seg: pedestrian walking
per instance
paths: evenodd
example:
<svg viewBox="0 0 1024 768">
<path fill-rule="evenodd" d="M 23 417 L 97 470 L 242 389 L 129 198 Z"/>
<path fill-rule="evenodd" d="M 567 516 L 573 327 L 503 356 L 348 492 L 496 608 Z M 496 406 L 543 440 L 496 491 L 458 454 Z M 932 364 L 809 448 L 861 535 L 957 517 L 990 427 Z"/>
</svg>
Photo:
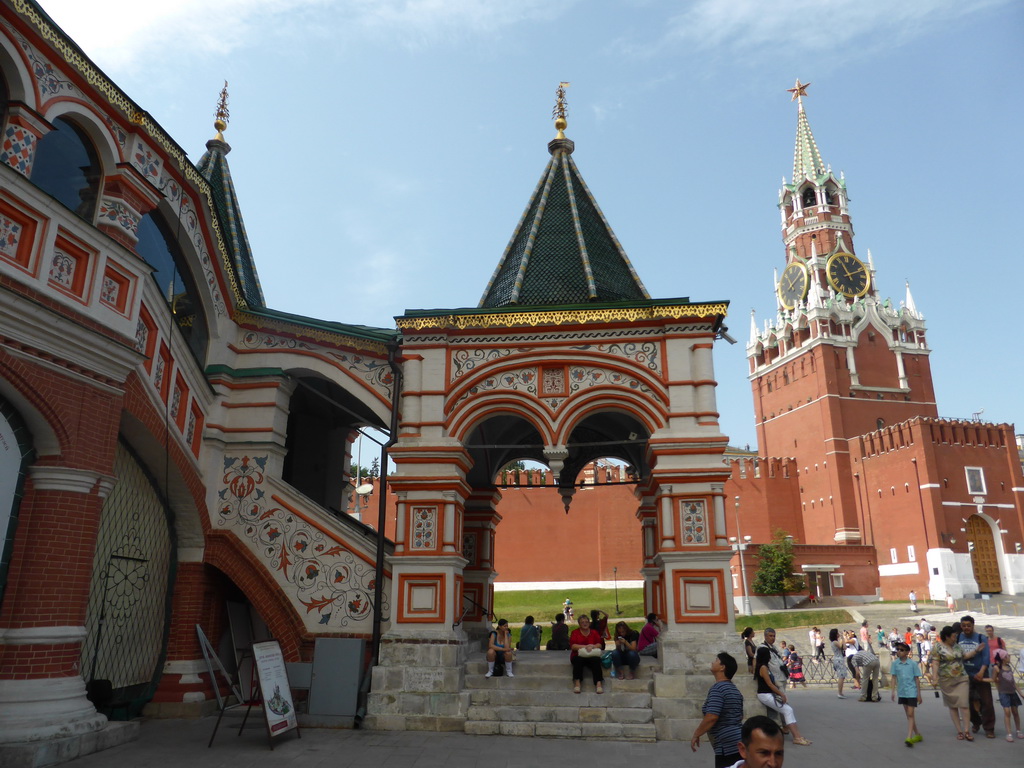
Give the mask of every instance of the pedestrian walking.
<svg viewBox="0 0 1024 768">
<path fill-rule="evenodd" d="M 922 704 L 922 697 L 920 687 L 921 668 L 909 658 L 910 649 L 905 643 L 898 643 L 896 647 L 897 659 L 893 661 L 891 668 L 891 674 L 893 681 L 891 688 L 893 701 L 898 700 L 904 708 L 908 727 L 905 745 L 912 748 L 914 744 L 923 740 L 916 724 L 916 707 Z"/>
</svg>

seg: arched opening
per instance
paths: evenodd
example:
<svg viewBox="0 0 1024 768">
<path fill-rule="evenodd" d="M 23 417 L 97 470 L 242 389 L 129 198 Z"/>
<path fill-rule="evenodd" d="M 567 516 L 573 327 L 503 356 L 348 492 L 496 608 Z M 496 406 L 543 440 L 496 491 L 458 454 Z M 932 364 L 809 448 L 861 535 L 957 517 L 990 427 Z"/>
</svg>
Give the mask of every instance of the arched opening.
<svg viewBox="0 0 1024 768">
<path fill-rule="evenodd" d="M 176 537 L 168 503 L 147 468 L 123 439 L 117 444 L 114 473 L 118 480 L 104 504 L 98 530 L 80 668 L 95 707 L 112 719 L 131 719 L 138 716 L 155 692 L 162 673 L 170 625 L 171 602 L 176 564 Z"/>
<path fill-rule="evenodd" d="M 58 117 L 53 122 L 54 129 L 40 139 L 37 146 L 31 176 L 32 181 L 43 191 L 49 194 L 86 221 L 91 222 L 94 215 L 102 172 L 97 152 L 85 132 L 66 117 Z"/>
<path fill-rule="evenodd" d="M 543 439 L 535 426 L 519 415 L 501 413 L 486 419 L 476 425 L 466 437 L 464 444 L 474 462 L 466 478 L 474 488 L 489 488 L 494 486 L 502 469 L 515 460 L 547 464 L 543 452 Z"/>
<path fill-rule="evenodd" d="M 171 309 L 175 323 L 201 367 L 205 365 L 209 333 L 206 317 L 195 283 L 177 239 L 172 228 L 160 214 L 152 212 L 143 216 L 139 223 L 136 251 L 154 269 L 153 276 L 161 293 Z"/>
<path fill-rule="evenodd" d="M 477 492 L 497 488 L 501 499 L 496 503 L 493 570 L 496 578 L 495 591 L 513 590 L 529 583 L 533 589 L 563 589 L 564 583 L 619 586 L 641 588 L 643 559 L 642 534 L 635 515 L 639 503 L 635 495 L 637 482 L 646 472 L 645 454 L 648 430 L 637 418 L 618 409 L 590 413 L 577 423 L 565 441 L 568 456 L 556 460 L 544 454 L 545 443 L 538 428 L 523 416 L 512 413 L 496 414 L 474 426 L 462 443 L 474 460 L 466 478 Z M 551 546 L 537 546 L 541 542 L 553 543 L 566 557 L 551 558 Z M 467 519 L 479 519 L 479 506 L 467 505 Z M 465 535 L 473 542 L 481 538 L 472 526 Z M 466 572 L 477 570 L 471 563 Z"/>
<path fill-rule="evenodd" d="M 801 194 L 801 204 L 803 208 L 809 208 L 814 207 L 817 203 L 814 187 L 806 187 Z"/>
<path fill-rule="evenodd" d="M 313 375 L 299 375 L 296 379 L 297 384 L 290 400 L 282 479 L 314 502 L 338 514 L 347 510 L 352 485 L 346 481 L 349 467 L 349 442 L 355 430 L 362 426 L 372 425 L 379 428 L 383 426 L 369 408 L 336 384 Z"/>
</svg>

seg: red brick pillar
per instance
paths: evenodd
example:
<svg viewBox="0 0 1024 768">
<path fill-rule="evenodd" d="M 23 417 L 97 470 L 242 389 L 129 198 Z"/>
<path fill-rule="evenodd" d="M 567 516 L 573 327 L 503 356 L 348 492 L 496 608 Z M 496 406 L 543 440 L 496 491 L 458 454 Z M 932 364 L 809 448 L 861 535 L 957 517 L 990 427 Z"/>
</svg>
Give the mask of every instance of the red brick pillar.
<svg viewBox="0 0 1024 768">
<path fill-rule="evenodd" d="M 167 717 L 197 717 L 216 710 L 216 697 L 198 637 L 196 625 L 200 625 L 215 650 L 225 622 L 224 601 L 220 588 L 211 575 L 212 569 L 202 563 L 202 549 L 178 549 L 179 558 L 172 600 L 172 615 L 166 658 L 161 679 L 153 698 L 143 711 L 146 716 Z M 223 679 L 218 676 L 222 694 L 226 692 Z"/>
<path fill-rule="evenodd" d="M 86 698 L 85 684 L 79 669 L 93 566 L 93 556 L 102 505 L 114 479 L 90 470 L 38 465 L 30 468 L 0 621 L 0 743 L 34 741 L 71 736 L 101 729 L 107 721 Z"/>
</svg>

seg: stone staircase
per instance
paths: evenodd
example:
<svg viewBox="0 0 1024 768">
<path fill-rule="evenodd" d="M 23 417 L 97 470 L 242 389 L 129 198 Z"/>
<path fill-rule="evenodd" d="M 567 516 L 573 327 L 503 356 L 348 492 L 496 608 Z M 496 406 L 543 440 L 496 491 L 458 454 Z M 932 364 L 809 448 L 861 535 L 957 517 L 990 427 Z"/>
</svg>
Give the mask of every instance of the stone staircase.
<svg viewBox="0 0 1024 768">
<path fill-rule="evenodd" d="M 569 651 L 520 652 L 514 667 L 515 678 L 501 677 L 484 678 L 488 666 L 481 651 L 472 653 L 465 664 L 465 688 L 471 696 L 464 731 L 469 734 L 528 736 L 571 738 L 575 737 L 654 742 L 657 737 L 652 707 L 654 659 L 643 658 L 635 680 L 612 678 L 609 670 L 605 670 L 604 693 L 597 695 L 588 673 L 585 677 L 581 694 L 573 694 Z"/>
</svg>

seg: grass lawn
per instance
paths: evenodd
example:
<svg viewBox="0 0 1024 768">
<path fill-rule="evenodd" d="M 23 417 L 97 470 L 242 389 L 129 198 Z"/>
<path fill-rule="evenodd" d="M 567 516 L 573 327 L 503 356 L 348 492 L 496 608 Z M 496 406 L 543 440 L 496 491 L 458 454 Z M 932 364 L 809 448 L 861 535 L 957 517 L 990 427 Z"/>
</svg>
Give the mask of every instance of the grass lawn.
<svg viewBox="0 0 1024 768">
<path fill-rule="evenodd" d="M 493 610 L 497 619 L 505 618 L 512 624 L 522 624 L 526 615 L 534 615 L 537 624 L 545 625 L 553 620 L 556 614 L 562 612 L 562 603 L 567 598 L 572 600 L 575 616 L 581 615 L 581 611 L 602 610 L 609 615 L 609 623 L 614 624 L 620 617 L 635 618 L 644 616 L 643 588 L 619 588 L 618 593 L 618 604 L 621 614 L 617 614 L 615 591 L 611 589 L 588 588 L 568 590 L 542 590 L 495 592 Z"/>
<path fill-rule="evenodd" d="M 614 589 L 587 588 L 567 590 L 542 590 L 495 592 L 493 609 L 496 619 L 506 618 L 513 627 L 512 636 L 513 642 L 519 642 L 519 628 L 528 614 L 534 616 L 536 626 L 543 628 L 542 643 L 550 639 L 550 625 L 556 614 L 562 612 L 562 603 L 567 597 L 572 600 L 575 616 L 580 617 L 581 611 L 602 610 L 609 615 L 609 630 L 613 632 L 618 620 L 634 619 L 628 622 L 633 629 L 639 630 L 645 622 L 642 588 L 619 588 L 618 593 L 618 604 L 621 614 L 616 613 L 616 598 Z M 570 626 L 573 630 L 577 624 L 573 622 Z"/>
<path fill-rule="evenodd" d="M 827 629 L 838 626 L 849 626 L 857 623 L 846 609 L 824 609 L 809 611 L 787 611 L 753 615 L 736 616 L 735 627 L 738 633 L 748 626 L 753 627 L 757 633 L 767 627 L 779 628 L 819 626 L 827 636 Z"/>
</svg>

